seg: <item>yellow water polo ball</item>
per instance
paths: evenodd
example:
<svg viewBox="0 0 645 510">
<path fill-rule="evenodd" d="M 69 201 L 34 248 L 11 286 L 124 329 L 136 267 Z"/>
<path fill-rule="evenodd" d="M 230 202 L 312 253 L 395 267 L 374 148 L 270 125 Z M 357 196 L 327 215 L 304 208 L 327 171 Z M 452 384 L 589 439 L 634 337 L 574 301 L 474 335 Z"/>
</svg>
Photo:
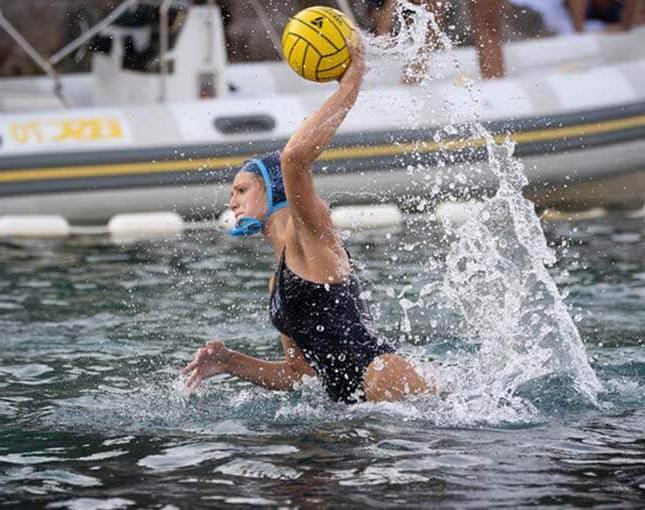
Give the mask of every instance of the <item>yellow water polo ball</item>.
<svg viewBox="0 0 645 510">
<path fill-rule="evenodd" d="M 306 79 L 319 82 L 327 82 L 341 78 L 351 61 L 347 42 L 356 28 L 348 17 L 338 10 L 324 6 L 314 6 L 301 11 L 291 18 L 285 27 L 282 38 L 282 46 L 284 58 L 293 70 Z"/>
</svg>

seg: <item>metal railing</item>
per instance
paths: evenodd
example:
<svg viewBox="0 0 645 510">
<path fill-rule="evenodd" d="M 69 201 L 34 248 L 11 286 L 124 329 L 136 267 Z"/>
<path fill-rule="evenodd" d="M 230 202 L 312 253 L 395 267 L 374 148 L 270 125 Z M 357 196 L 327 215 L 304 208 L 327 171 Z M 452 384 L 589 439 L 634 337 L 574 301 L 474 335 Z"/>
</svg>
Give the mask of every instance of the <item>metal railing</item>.
<svg viewBox="0 0 645 510">
<path fill-rule="evenodd" d="M 50 77 L 54 84 L 53 92 L 62 105 L 66 108 L 70 106 L 69 102 L 65 97 L 63 93 L 63 88 L 59 73 L 53 67 L 63 59 L 89 41 L 97 34 L 111 24 L 128 9 L 135 5 L 140 0 L 126 0 L 116 8 L 105 18 L 58 51 L 48 59 L 45 59 L 27 40 L 6 18 L 0 9 L 0 26 L 31 59 L 34 63 Z"/>
<path fill-rule="evenodd" d="M 33 62 L 51 78 L 54 84 L 54 93 L 63 106 L 69 108 L 69 103 L 63 93 L 63 88 L 59 73 L 53 68 L 65 58 L 88 42 L 94 37 L 109 26 L 125 12 L 139 3 L 150 3 L 149 0 L 124 0 L 103 19 L 52 55 L 49 59 L 44 58 L 6 18 L 0 8 L 0 26 L 29 57 Z M 169 40 L 168 15 L 171 4 L 178 0 L 163 0 L 159 8 L 160 18 L 160 24 L 159 28 L 160 38 L 160 102 L 165 101 L 166 93 L 166 79 L 168 72 L 167 54 L 169 50 Z M 209 0 L 209 5 L 214 5 L 214 0 Z M 211 20 L 211 36 L 214 31 Z"/>
<path fill-rule="evenodd" d="M 49 62 L 39 54 L 37 50 L 26 40 L 4 16 L 0 9 L 0 26 L 32 60 L 35 64 L 45 72 L 54 82 L 54 93 L 63 106 L 67 108 L 68 103 L 62 92 L 62 84 L 60 80 L 60 76 Z"/>
<path fill-rule="evenodd" d="M 62 48 L 50 57 L 49 61 L 52 65 L 56 65 L 63 59 L 89 41 L 96 35 L 110 25 L 127 10 L 137 4 L 139 0 L 126 0 L 113 10 L 109 15 L 85 32 Z"/>
<path fill-rule="evenodd" d="M 65 108 L 69 107 L 69 103 L 64 96 L 62 84 L 59 73 L 54 68 L 58 63 L 88 42 L 96 35 L 109 26 L 127 10 L 140 3 L 148 3 L 150 0 L 125 0 L 120 4 L 103 19 L 52 55 L 49 59 L 44 58 L 18 31 L 4 16 L 0 8 L 0 26 L 32 60 L 39 67 L 51 78 L 54 84 L 54 94 Z M 159 64 L 160 78 L 159 103 L 165 102 L 167 94 L 167 76 L 169 72 L 167 55 L 169 51 L 169 26 L 168 21 L 170 6 L 178 0 L 162 0 L 159 10 L 159 29 L 160 45 Z M 257 0 L 248 0 L 268 34 L 274 47 L 278 53 L 282 54 L 280 38 L 272 24 L 265 10 Z M 211 8 L 208 21 L 207 64 L 212 67 L 213 58 L 212 45 L 215 31 Z M 339 7 L 355 22 L 355 18 L 347 0 L 338 0 Z M 208 5 L 212 8 L 215 4 L 213 0 L 208 0 Z"/>
</svg>

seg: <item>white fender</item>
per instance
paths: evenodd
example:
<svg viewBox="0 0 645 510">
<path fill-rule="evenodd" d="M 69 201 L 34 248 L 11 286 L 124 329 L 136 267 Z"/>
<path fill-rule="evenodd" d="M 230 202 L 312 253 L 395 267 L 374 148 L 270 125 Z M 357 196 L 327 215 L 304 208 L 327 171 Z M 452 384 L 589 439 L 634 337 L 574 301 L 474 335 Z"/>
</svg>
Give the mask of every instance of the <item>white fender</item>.
<svg viewBox="0 0 645 510">
<path fill-rule="evenodd" d="M 185 224 L 182 218 L 177 214 L 173 212 L 150 212 L 152 213 L 119 214 L 112 217 L 107 224 L 107 229 L 113 241 L 118 242 L 129 241 L 146 238 L 179 235 L 185 230 Z"/>
<path fill-rule="evenodd" d="M 380 205 L 350 206 L 335 207 L 331 212 L 332 221 L 336 227 L 341 228 L 356 229 L 381 228 L 399 226 L 403 220 L 403 214 L 395 204 L 382 204 Z"/>
<path fill-rule="evenodd" d="M 46 238 L 61 238 L 69 236 L 70 232 L 70 226 L 67 220 L 63 217 L 59 215 L 8 215 L 4 216 L 0 216 L 0 237 L 23 237 Z"/>
</svg>

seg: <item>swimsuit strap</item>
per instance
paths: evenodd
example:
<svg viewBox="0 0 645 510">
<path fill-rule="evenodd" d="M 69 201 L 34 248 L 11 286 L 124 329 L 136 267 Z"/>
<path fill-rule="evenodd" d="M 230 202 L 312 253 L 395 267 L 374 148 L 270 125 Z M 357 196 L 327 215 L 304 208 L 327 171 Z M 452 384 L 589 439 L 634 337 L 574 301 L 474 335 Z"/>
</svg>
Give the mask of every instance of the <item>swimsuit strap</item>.
<svg viewBox="0 0 645 510">
<path fill-rule="evenodd" d="M 277 282 L 274 282 L 274 285 L 279 285 L 278 290 L 282 287 L 284 270 L 286 263 L 286 242 L 283 248 L 282 253 L 278 267 L 277 274 L 277 279 L 276 277 Z"/>
<path fill-rule="evenodd" d="M 288 206 L 288 204 L 286 200 L 274 204 L 273 199 L 273 184 L 270 173 L 265 164 L 261 159 L 250 159 L 260 170 L 266 189 L 266 196 L 267 210 L 263 220 L 265 223 L 271 214 L 278 210 Z"/>
</svg>

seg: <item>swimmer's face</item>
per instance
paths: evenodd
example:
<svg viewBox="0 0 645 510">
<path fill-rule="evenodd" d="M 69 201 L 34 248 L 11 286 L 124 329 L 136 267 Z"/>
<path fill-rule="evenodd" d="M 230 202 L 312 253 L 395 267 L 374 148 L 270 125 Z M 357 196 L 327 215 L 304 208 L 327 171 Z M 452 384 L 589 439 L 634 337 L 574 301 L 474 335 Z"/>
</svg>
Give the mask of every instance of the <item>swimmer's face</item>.
<svg viewBox="0 0 645 510">
<path fill-rule="evenodd" d="M 266 195 L 262 179 L 258 176 L 250 172 L 239 172 L 234 179 L 231 190 L 231 197 L 229 206 L 235 215 L 236 221 L 241 217 L 247 217 L 259 219 L 263 219 L 266 209 Z"/>
</svg>

